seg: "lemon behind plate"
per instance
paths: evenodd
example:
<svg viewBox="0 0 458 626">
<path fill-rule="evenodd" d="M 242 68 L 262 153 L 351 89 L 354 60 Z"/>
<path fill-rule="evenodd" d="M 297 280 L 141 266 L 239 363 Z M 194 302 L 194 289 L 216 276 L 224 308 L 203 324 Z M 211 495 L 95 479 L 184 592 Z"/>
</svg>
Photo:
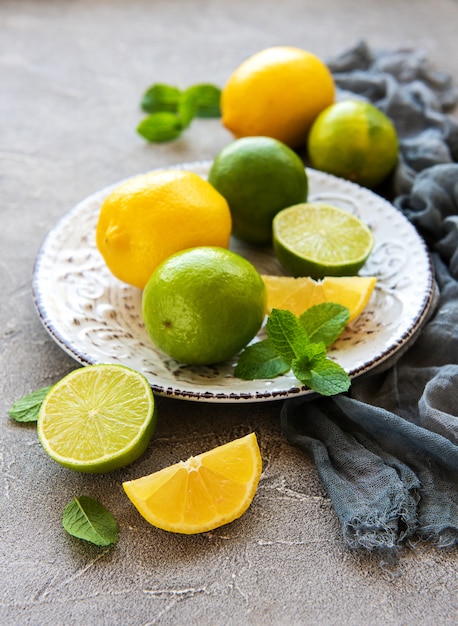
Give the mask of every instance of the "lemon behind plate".
<svg viewBox="0 0 458 626">
<path fill-rule="evenodd" d="M 262 135 L 275 138 L 294 148 L 305 144 L 308 131 L 316 116 L 335 100 L 335 87 L 332 75 L 325 63 L 313 53 L 293 46 L 274 46 L 260 51 L 243 61 L 230 76 L 222 91 L 221 104 L 223 125 L 237 138 Z"/>
</svg>

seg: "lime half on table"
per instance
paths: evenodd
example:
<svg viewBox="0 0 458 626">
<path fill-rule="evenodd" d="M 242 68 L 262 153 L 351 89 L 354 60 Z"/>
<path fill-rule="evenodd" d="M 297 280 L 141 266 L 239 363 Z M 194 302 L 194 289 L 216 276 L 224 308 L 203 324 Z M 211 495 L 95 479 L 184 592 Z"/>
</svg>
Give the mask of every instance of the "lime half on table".
<svg viewBox="0 0 458 626">
<path fill-rule="evenodd" d="M 99 364 L 76 369 L 53 386 L 45 398 L 39 412 L 37 428 L 40 442 L 50 457 L 67 468 L 90 473 L 103 473 L 123 467 L 135 461 L 146 449 L 156 427 L 156 414 L 154 398 L 150 385 L 142 374 L 125 366 L 113 364 Z"/>
<path fill-rule="evenodd" d="M 316 203 L 301 203 L 278 212 L 273 221 L 273 243 L 275 254 L 286 271 L 294 276 L 308 276 L 314 279 L 319 279 L 328 276 L 345 276 L 356 275 L 368 258 L 374 246 L 374 238 L 370 229 L 356 216 L 340 208 L 326 204 Z"/>
</svg>

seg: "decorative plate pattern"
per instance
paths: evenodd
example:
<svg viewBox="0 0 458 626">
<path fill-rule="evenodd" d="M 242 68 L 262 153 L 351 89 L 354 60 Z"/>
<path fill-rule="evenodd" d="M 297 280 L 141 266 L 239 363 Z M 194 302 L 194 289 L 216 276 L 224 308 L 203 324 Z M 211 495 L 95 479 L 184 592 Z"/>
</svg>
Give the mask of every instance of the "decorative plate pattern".
<svg viewBox="0 0 458 626">
<path fill-rule="evenodd" d="M 42 245 L 35 263 L 33 282 L 33 295 L 39 317 L 52 338 L 68 353 L 83 365 L 98 363 L 121 363 L 142 372 L 148 379 L 154 392 L 160 395 L 210 402 L 248 402 L 272 400 L 313 393 L 290 374 L 268 380 L 243 381 L 232 376 L 236 358 L 211 367 L 190 367 L 174 361 L 156 349 L 146 334 L 141 317 L 141 290 L 122 283 L 111 275 L 95 245 L 95 230 L 101 204 L 115 184 L 86 198 L 65 215 L 49 232 Z M 353 379 L 384 363 L 399 350 L 407 345 L 421 326 L 433 298 L 433 276 L 427 249 L 412 225 L 390 203 L 368 190 L 349 182 L 308 168 L 309 181 L 309 200 L 327 202 L 351 211 L 371 228 L 375 237 L 375 248 L 360 274 L 377 276 L 377 284 L 367 308 L 344 332 L 330 351 L 330 356 L 343 366 Z M 282 270 L 271 250 L 253 248 L 234 239 L 231 248 L 251 260 L 261 273 L 282 274 Z M 174 166 L 207 176 L 211 162 L 197 162 Z"/>
</svg>

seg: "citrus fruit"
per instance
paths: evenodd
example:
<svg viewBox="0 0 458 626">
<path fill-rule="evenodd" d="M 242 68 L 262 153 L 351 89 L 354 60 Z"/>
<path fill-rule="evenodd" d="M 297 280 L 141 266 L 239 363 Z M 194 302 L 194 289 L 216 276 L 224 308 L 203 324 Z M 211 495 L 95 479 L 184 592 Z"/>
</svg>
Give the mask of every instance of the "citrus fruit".
<svg viewBox="0 0 458 626">
<path fill-rule="evenodd" d="M 255 494 L 262 470 L 262 461 L 255 433 L 250 434 L 175 464 L 149 475 L 122 483 L 126 494 L 142 516 L 151 524 L 164 530 L 177 533 L 190 534 L 206 532 L 233 521 L 241 516 L 250 505 Z"/>
<path fill-rule="evenodd" d="M 235 141 L 223 148 L 215 158 L 210 170 L 208 180 L 227 200 L 232 216 L 232 234 L 243 240 L 256 244 L 269 244 L 272 240 L 272 219 L 278 211 L 286 207 L 307 200 L 308 180 L 303 162 L 294 151 L 280 141 L 267 137 L 247 137 Z"/>
<path fill-rule="evenodd" d="M 111 272 L 122 281 L 142 289 L 156 266 L 171 254 L 179 250 L 201 245 L 228 246 L 231 232 L 231 216 L 226 200 L 205 180 L 193 172 L 181 170 L 163 170 L 152 172 L 132 178 L 121 184 L 112 191 L 102 204 L 96 231 L 97 246 Z"/>
<path fill-rule="evenodd" d="M 177 361 L 194 365 L 208 365 L 228 359 L 244 348 L 260 329 L 265 315 L 266 299 L 265 286 L 258 272 L 249 261 L 232 251 L 215 247 L 198 247 L 185 251 L 179 252 L 169 257 L 154 271 L 143 292 L 142 313 L 146 330 L 157 347 Z"/>
<path fill-rule="evenodd" d="M 40 442 L 50 457 L 65 467 L 83 472 L 102 473 L 117 469 L 134 462 L 145 450 L 156 427 L 156 415 L 155 404 L 151 388 L 144 376 L 135 370 L 116 364 L 99 364 L 74 370 L 53 386 L 46 396 L 39 411 L 37 429 Z"/>
<path fill-rule="evenodd" d="M 392 122 L 385 114 L 370 103 L 356 100 L 344 100 L 331 105 L 319 114 L 312 127 L 308 139 L 308 152 L 311 164 L 315 168 L 350 180 L 370 188 L 375 187 L 383 181 L 393 169 L 398 159 L 398 142 L 396 130 Z"/>
<path fill-rule="evenodd" d="M 273 221 L 273 245 L 276 256 L 286 271 L 294 276 L 309 276 L 315 279 L 331 276 L 341 276 L 357 274 L 373 249 L 374 239 L 371 230 L 356 216 L 338 207 L 319 203 L 303 203 L 285 209 L 278 213 Z"/>
<path fill-rule="evenodd" d="M 315 55 L 303 49 L 287 46 L 278 46 L 265 49 L 248 58 L 232 73 L 222 91 L 221 101 L 222 121 L 224 125 L 236 138 L 263 135 L 275 138 L 292 147 L 298 147 L 305 144 L 308 131 L 316 116 L 335 100 L 335 87 L 332 75 L 326 65 Z"/>
<path fill-rule="evenodd" d="M 336 277 L 328 276 L 317 282 L 309 277 L 301 277 L 262 275 L 267 291 L 267 314 L 271 313 L 272 309 L 285 309 L 290 311 L 298 317 L 306 310 L 315 305 L 328 302 L 336 303 L 348 308 L 350 312 L 349 323 L 358 317 L 368 304 L 376 283 L 376 277 L 356 276 L 342 276 Z"/>
</svg>

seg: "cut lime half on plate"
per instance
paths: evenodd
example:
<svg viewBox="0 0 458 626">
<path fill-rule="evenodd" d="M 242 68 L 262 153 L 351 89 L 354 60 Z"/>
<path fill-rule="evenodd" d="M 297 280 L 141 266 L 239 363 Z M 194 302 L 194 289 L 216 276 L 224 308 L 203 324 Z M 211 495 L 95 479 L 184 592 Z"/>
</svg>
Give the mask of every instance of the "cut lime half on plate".
<svg viewBox="0 0 458 626">
<path fill-rule="evenodd" d="M 125 366 L 113 364 L 99 364 L 76 369 L 53 386 L 45 398 L 39 412 L 37 428 L 40 442 L 50 457 L 67 468 L 90 473 L 102 473 L 123 467 L 134 462 L 145 450 L 156 427 L 156 414 L 154 398 L 150 385 L 142 374 Z"/>
<path fill-rule="evenodd" d="M 308 276 L 317 279 L 327 276 L 348 276 L 357 274 L 367 260 L 374 246 L 374 238 L 370 229 L 356 216 L 340 208 L 326 204 L 316 203 L 303 203 L 281 210 L 273 219 L 273 243 L 275 254 L 286 271 L 294 276 Z"/>
</svg>

